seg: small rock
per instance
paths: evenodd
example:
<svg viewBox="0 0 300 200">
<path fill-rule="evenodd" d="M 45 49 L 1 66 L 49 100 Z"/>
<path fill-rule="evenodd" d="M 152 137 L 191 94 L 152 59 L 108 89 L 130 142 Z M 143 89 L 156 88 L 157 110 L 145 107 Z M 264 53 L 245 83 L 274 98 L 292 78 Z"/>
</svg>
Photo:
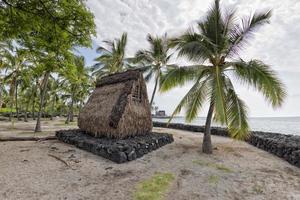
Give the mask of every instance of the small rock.
<svg viewBox="0 0 300 200">
<path fill-rule="evenodd" d="M 24 149 L 20 150 L 20 152 L 26 152 L 31 150 L 28 149 Z"/>
<path fill-rule="evenodd" d="M 50 147 L 50 148 L 52 151 L 57 150 L 58 150 L 58 148 L 53 146 L 54 147 Z"/>
<path fill-rule="evenodd" d="M 105 168 L 105 170 L 109 170 L 114 168 L 112 167 L 109 167 Z"/>
</svg>

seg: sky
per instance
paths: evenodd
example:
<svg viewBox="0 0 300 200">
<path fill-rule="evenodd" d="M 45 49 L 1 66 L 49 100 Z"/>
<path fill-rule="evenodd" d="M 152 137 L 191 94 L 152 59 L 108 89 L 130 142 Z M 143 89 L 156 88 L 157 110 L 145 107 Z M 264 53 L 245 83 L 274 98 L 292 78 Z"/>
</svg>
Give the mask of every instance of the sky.
<svg viewBox="0 0 300 200">
<path fill-rule="evenodd" d="M 296 0 L 287 0 L 283 1 L 273 0 L 221 0 L 221 6 L 227 9 L 237 8 L 237 14 L 242 17 L 247 16 L 257 10 L 267 10 L 272 9 L 273 15 L 271 19 L 271 23 L 259 29 L 252 41 L 240 55 L 244 60 L 259 59 L 272 66 L 286 87 L 288 95 L 282 107 L 274 110 L 265 100 L 262 96 L 253 89 L 243 85 L 235 84 L 235 88 L 240 96 L 246 103 L 248 107 L 250 117 L 271 117 L 300 116 L 300 24 L 300 1 Z M 93 60 L 97 55 L 95 50 L 99 45 L 103 45 L 103 40 L 110 40 L 120 37 L 123 32 L 128 32 L 127 56 L 133 56 L 136 51 L 140 49 L 148 49 L 146 38 L 147 33 L 160 36 L 167 32 L 170 37 L 178 36 L 190 27 L 194 26 L 197 21 L 202 19 L 213 1 L 211 0 L 88 0 L 87 5 L 93 13 L 95 17 L 97 36 L 93 38 L 93 49 L 80 49 L 80 51 L 86 58 L 88 65 L 93 65 Z M 176 88 L 166 93 L 158 93 L 154 100 L 159 109 L 166 110 L 167 114 L 171 114 L 181 99 L 191 86 L 189 84 L 180 88 Z M 152 81 L 147 85 L 149 97 L 151 95 L 154 83 Z M 205 116 L 207 112 L 207 105 L 199 112 L 199 116 Z M 181 59 L 174 59 L 174 62 L 186 62 Z"/>
</svg>

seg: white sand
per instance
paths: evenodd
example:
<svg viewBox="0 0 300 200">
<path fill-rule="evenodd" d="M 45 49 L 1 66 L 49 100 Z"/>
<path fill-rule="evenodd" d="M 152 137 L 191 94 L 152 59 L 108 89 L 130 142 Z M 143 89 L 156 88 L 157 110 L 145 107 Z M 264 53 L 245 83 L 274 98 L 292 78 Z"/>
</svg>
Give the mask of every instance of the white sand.
<svg viewBox="0 0 300 200">
<path fill-rule="evenodd" d="M 123 164 L 116 164 L 103 158 L 84 151 L 58 141 L 30 142 L 0 142 L 0 199 L 26 199 L 30 200 L 57 199 L 69 199 L 73 200 L 82 199 L 112 200 L 119 199 L 127 200 L 132 198 L 137 183 L 150 177 L 156 172 L 172 172 L 176 178 L 165 198 L 170 200 L 221 199 L 251 199 L 255 200 L 264 199 L 291 199 L 300 200 L 300 169 L 293 166 L 283 160 L 243 142 L 234 141 L 227 138 L 213 136 L 213 142 L 216 149 L 213 155 L 206 155 L 200 152 L 202 136 L 189 132 L 169 129 L 155 128 L 155 131 L 173 133 L 175 142 L 157 150 L 137 160 Z M 49 155 L 54 155 L 66 161 L 69 166 Z"/>
</svg>

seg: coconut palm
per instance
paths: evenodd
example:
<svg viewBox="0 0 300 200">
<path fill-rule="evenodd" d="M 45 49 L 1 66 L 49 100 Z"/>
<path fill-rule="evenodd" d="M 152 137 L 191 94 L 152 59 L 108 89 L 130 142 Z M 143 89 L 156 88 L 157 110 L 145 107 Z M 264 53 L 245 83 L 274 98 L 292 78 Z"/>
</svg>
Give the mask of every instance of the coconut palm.
<svg viewBox="0 0 300 200">
<path fill-rule="evenodd" d="M 4 87 L 4 78 L 6 75 L 7 71 L 9 67 L 7 64 L 7 60 L 6 56 L 11 52 L 12 46 L 11 41 L 0 41 L 0 109 L 2 108 L 3 100 L 3 96 L 5 88 Z"/>
<path fill-rule="evenodd" d="M 130 63 L 132 59 L 130 58 L 125 58 L 126 47 L 127 41 L 127 33 L 123 33 L 120 39 L 116 39 L 112 41 L 104 41 L 104 43 L 110 48 L 106 48 L 102 46 L 98 47 L 97 52 L 101 55 L 94 60 L 98 62 L 93 66 L 93 73 L 98 79 L 106 75 L 118 72 L 121 72 L 125 70 L 130 67 L 129 63 Z"/>
<path fill-rule="evenodd" d="M 154 37 L 149 34 L 148 33 L 147 40 L 150 44 L 150 49 L 148 50 L 140 50 L 136 53 L 135 57 L 137 62 L 141 62 L 144 66 L 143 69 L 146 75 L 145 76 L 145 80 L 148 81 L 154 76 L 155 80 L 155 83 L 150 102 L 151 107 L 152 106 L 154 98 L 160 78 L 161 78 L 163 69 L 169 67 L 168 63 L 172 55 L 169 51 L 168 41 L 166 35 L 165 36 L 161 38 L 157 37 Z"/>
<path fill-rule="evenodd" d="M 61 84 L 62 84 L 62 88 L 64 89 L 65 93 L 64 97 L 70 100 L 69 107 L 68 117 L 67 118 L 66 123 L 72 122 L 75 120 L 73 119 L 74 113 L 74 104 L 82 104 L 88 94 L 90 86 L 91 88 L 89 71 L 90 69 L 85 66 L 85 60 L 83 56 L 74 56 L 74 62 L 67 71 L 63 74 L 64 78 L 64 79 Z"/>
<path fill-rule="evenodd" d="M 243 84 L 252 86 L 264 95 L 265 99 L 274 107 L 281 106 L 286 95 L 284 87 L 270 66 L 256 59 L 245 61 L 239 58 L 239 52 L 249 41 L 255 31 L 260 27 L 268 23 L 271 16 L 271 12 L 256 12 L 248 17 L 238 22 L 234 11 L 228 12 L 224 12 L 220 7 L 219 0 L 216 0 L 204 19 L 198 22 L 196 31 L 190 30 L 179 37 L 172 40 L 172 46 L 177 48 L 179 56 L 185 57 L 198 64 L 185 67 L 179 67 L 168 70 L 162 81 L 161 90 L 166 91 L 176 86 L 184 84 L 189 81 L 194 84 L 177 106 L 172 116 L 180 112 L 184 107 L 186 111 L 186 120 L 191 121 L 196 117 L 206 100 L 209 101 L 209 108 L 206 120 L 202 149 L 204 153 L 212 153 L 212 148 L 210 130 L 212 118 L 215 121 L 227 126 L 230 136 L 239 139 L 243 139 L 249 136 L 249 127 L 247 117 L 247 108 L 243 100 L 240 99 L 231 80 L 234 77 Z"/>
<path fill-rule="evenodd" d="M 26 63 L 26 55 L 25 51 L 16 49 L 17 50 L 11 49 L 11 51 L 7 51 L 5 55 L 4 64 L 5 67 L 10 70 L 9 72 L 4 78 L 5 81 L 10 83 L 10 87 L 11 107 L 12 110 L 14 103 L 16 107 L 17 119 L 19 120 L 18 96 L 18 88 L 22 81 L 24 81 L 28 74 L 27 71 L 28 63 Z M 10 121 L 12 117 L 12 111 L 10 115 Z"/>
</svg>

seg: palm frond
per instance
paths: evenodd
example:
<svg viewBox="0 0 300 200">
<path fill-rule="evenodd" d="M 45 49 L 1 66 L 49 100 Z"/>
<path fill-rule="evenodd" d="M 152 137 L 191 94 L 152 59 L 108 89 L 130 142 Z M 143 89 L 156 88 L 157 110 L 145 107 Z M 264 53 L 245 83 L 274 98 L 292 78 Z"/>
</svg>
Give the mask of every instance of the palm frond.
<svg viewBox="0 0 300 200">
<path fill-rule="evenodd" d="M 137 51 L 136 55 L 135 53 L 136 62 L 140 62 L 151 63 L 155 60 L 154 59 L 149 51 L 145 50 L 140 50 L 138 51 Z"/>
<path fill-rule="evenodd" d="M 257 89 L 258 91 L 262 92 L 266 99 L 266 100 L 270 102 L 273 107 L 277 107 L 281 106 L 286 96 L 285 87 L 281 82 L 274 71 L 267 65 L 260 61 L 256 60 L 252 60 L 249 62 L 240 61 L 238 62 L 232 63 L 233 68 L 234 66 L 234 71 L 238 79 L 245 83 L 250 85 Z"/>
<path fill-rule="evenodd" d="M 222 124 L 226 124 L 226 126 L 228 122 L 227 122 L 226 103 L 226 96 L 225 79 L 225 75 L 221 72 L 219 67 L 216 67 L 214 76 L 213 77 L 211 95 L 211 100 L 214 104 L 214 113 L 215 111 L 214 119 Z"/>
<path fill-rule="evenodd" d="M 207 45 L 207 43 L 209 43 L 206 38 L 190 29 L 186 33 L 181 36 L 177 38 L 171 39 L 169 43 L 170 47 L 175 47 L 178 51 L 178 56 L 181 57 L 186 57 L 191 60 L 197 62 L 202 62 L 210 58 L 213 54 L 212 50 L 207 47 L 212 45 Z"/>
<path fill-rule="evenodd" d="M 103 41 L 109 46 L 109 50 L 103 47 L 99 47 L 97 50 L 98 53 L 100 53 L 100 56 L 94 59 L 94 60 L 98 62 L 93 66 L 94 70 L 94 75 L 98 76 L 102 76 L 105 74 L 107 75 L 112 73 L 121 72 L 125 70 L 126 69 L 130 69 L 136 67 L 132 64 L 134 64 L 134 59 L 132 58 L 125 58 L 125 53 L 127 41 L 127 33 L 123 33 L 120 39 L 116 39 L 112 41 Z M 101 72 L 99 71 L 103 71 L 103 73 Z"/>
<path fill-rule="evenodd" d="M 149 70 L 145 76 L 144 78 L 146 82 L 149 82 L 153 76 L 154 72 L 153 70 Z"/>
<path fill-rule="evenodd" d="M 236 19 L 236 10 L 225 10 L 225 12 L 223 14 L 223 18 L 224 26 L 223 35 L 226 36 L 228 35 L 228 31 L 229 32 L 234 28 L 234 24 Z"/>
<path fill-rule="evenodd" d="M 238 51 L 243 48 L 243 47 L 253 35 L 256 30 L 263 25 L 269 23 L 270 18 L 272 14 L 271 10 L 270 10 L 266 12 L 257 12 L 253 14 L 255 15 L 250 15 L 249 17 L 242 19 L 242 25 L 238 24 L 236 24 L 229 34 L 229 40 L 231 44 L 229 49 L 228 50 L 227 55 L 234 56 L 232 55 L 238 54 Z"/>
<path fill-rule="evenodd" d="M 241 100 L 235 92 L 234 88 L 229 78 L 226 78 L 225 82 L 226 86 L 227 93 L 226 94 L 226 109 L 228 125 L 227 125 L 229 133 L 232 138 L 239 139 L 245 139 L 249 137 L 250 135 L 248 121 L 248 116 L 247 107 L 244 102 L 245 101 Z"/>
<path fill-rule="evenodd" d="M 205 87 L 204 84 L 200 85 L 200 80 L 198 80 L 190 89 L 182 99 L 173 112 L 168 122 L 168 123 L 172 120 L 174 116 L 182 111 L 182 108 L 187 107 L 189 104 L 187 113 L 190 113 L 188 118 L 187 116 L 186 119 L 188 121 L 192 120 L 195 116 L 194 114 L 196 110 L 196 114 L 198 112 L 199 108 L 201 108 L 204 101 L 205 96 L 204 93 L 205 91 L 200 87 Z M 197 98 L 194 99 L 195 95 L 196 93 Z M 193 104 L 194 101 L 194 106 Z"/>
<path fill-rule="evenodd" d="M 215 54 L 219 54 L 223 53 L 228 46 L 228 41 L 227 36 L 225 33 L 227 32 L 227 28 L 231 25 L 233 17 L 234 17 L 234 13 L 225 13 L 225 17 L 220 7 L 220 0 L 215 0 L 214 4 L 212 6 L 207 14 L 206 18 L 205 19 L 198 22 L 198 27 L 200 31 L 200 34 L 206 38 L 206 40 L 202 43 L 205 43 L 206 48 L 208 49 Z"/>
<path fill-rule="evenodd" d="M 207 95 L 209 90 L 209 86 L 207 83 L 210 78 L 211 77 L 207 77 L 206 79 L 200 82 L 199 82 L 197 87 L 191 94 L 191 98 L 189 98 L 186 104 L 186 121 L 189 122 L 190 122 L 197 117 L 200 110 L 203 106 L 204 103 L 207 98 Z"/>
<path fill-rule="evenodd" d="M 160 91 L 163 92 L 169 91 L 171 89 L 177 86 L 181 86 L 188 82 L 199 78 L 200 77 L 204 77 L 209 74 L 211 70 L 209 66 L 197 65 L 193 65 L 195 66 L 178 67 L 174 66 L 168 68 L 165 74 L 161 77 L 160 82 Z"/>
<path fill-rule="evenodd" d="M 100 46 L 96 49 L 97 54 L 98 53 L 111 53 L 109 50 L 104 47 Z"/>
</svg>

